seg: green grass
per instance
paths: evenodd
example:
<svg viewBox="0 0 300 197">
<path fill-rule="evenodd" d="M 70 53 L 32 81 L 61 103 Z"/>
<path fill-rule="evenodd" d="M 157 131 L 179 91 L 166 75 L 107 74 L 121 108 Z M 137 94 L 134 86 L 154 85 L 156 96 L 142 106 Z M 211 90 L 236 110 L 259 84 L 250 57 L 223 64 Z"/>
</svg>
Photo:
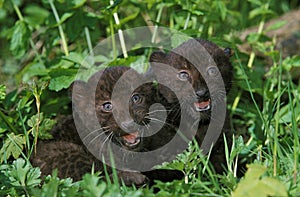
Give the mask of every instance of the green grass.
<svg viewBox="0 0 300 197">
<path fill-rule="evenodd" d="M 274 39 L 266 37 L 264 25 L 266 21 L 297 7 L 297 1 L 274 1 L 270 0 L 246 1 L 210 1 L 206 0 L 146 1 L 133 0 L 115 1 L 111 6 L 109 2 L 63 1 L 46 1 L 38 2 L 6 0 L 0 2 L 0 66 L 0 138 L 0 196 L 191 196 L 297 196 L 300 192 L 300 144 L 299 140 L 300 104 L 300 90 L 299 79 L 293 77 L 294 72 L 299 72 L 300 56 L 282 58 L 280 51 L 276 50 Z M 156 182 L 153 188 L 143 188 L 127 187 L 119 183 L 104 182 L 98 173 L 86 174 L 80 182 L 74 182 L 70 179 L 59 179 L 56 172 L 42 180 L 39 169 L 31 166 L 28 159 L 33 152 L 37 140 L 51 138 L 49 131 L 55 123 L 54 118 L 60 114 L 71 114 L 67 89 L 74 79 L 80 63 L 83 59 L 101 39 L 112 35 L 120 29 L 128 29 L 149 24 L 170 27 L 188 35 L 212 40 L 222 47 L 231 46 L 235 51 L 235 55 L 232 59 L 235 79 L 228 100 L 232 129 L 235 133 L 233 147 L 225 147 L 227 162 L 224 166 L 226 170 L 225 174 L 217 175 L 209 163 L 207 156 L 203 156 L 196 145 L 191 145 L 186 152 L 178 156 L 177 160 L 163 166 L 164 168 L 177 169 L 185 173 L 185 179 L 168 183 Z M 130 53 L 128 58 L 116 57 L 115 40 L 112 40 L 114 63 L 137 64 L 148 59 L 152 49 L 146 50 L 140 54 Z M 241 53 L 236 46 L 241 42 L 236 35 L 245 28 L 255 25 L 260 29 L 246 38 L 253 50 L 248 54 Z M 237 177 L 241 169 L 240 164 L 247 164 L 248 170 L 244 176 Z M 121 24 L 116 24 L 112 12 L 117 12 Z M 263 54 L 265 58 L 257 57 L 258 53 Z M 159 193 L 154 193 L 154 188 L 160 189 Z"/>
</svg>

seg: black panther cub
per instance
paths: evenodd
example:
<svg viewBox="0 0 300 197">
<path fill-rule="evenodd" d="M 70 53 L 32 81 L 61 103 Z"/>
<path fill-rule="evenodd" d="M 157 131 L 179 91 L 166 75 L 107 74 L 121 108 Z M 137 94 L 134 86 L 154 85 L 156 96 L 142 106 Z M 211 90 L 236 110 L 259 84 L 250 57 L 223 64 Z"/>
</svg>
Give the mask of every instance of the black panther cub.
<svg viewBox="0 0 300 197">
<path fill-rule="evenodd" d="M 166 99 L 171 107 L 174 111 L 173 116 L 173 124 L 178 127 L 180 123 L 180 112 L 184 109 L 191 118 L 198 117 L 199 124 L 195 137 L 200 147 L 206 134 L 210 121 L 211 123 L 212 109 L 218 109 L 220 101 L 224 101 L 226 94 L 230 90 L 233 76 L 233 69 L 230 61 L 231 51 L 228 47 L 223 50 L 213 43 L 209 41 L 200 39 L 192 39 L 183 43 L 168 53 L 160 52 L 153 52 L 150 58 L 151 66 L 151 75 L 161 75 L 160 77 L 164 79 L 164 73 L 162 74 L 157 66 L 159 64 L 170 67 L 169 72 L 165 73 L 166 77 L 170 77 L 174 79 L 174 81 L 166 86 L 181 90 L 177 94 L 177 96 L 182 98 L 181 103 L 178 102 L 172 93 L 162 86 L 159 87 L 161 93 Z M 229 147 L 231 146 L 232 134 L 229 128 L 228 116 L 226 116 L 224 125 L 220 136 L 214 146 L 211 153 L 210 159 L 217 172 L 222 172 L 222 166 L 226 163 L 225 156 L 223 134 L 225 134 Z M 187 88 L 183 88 L 185 84 L 190 84 L 194 92 L 188 92 Z M 224 89 L 218 87 L 222 82 L 223 78 Z M 215 76 L 221 77 L 219 82 Z M 210 55 L 211 59 L 205 57 Z M 195 54 L 195 51 L 199 52 L 199 54 Z M 196 55 L 193 59 L 192 55 Z M 200 71 L 196 69 L 200 67 Z"/>
</svg>

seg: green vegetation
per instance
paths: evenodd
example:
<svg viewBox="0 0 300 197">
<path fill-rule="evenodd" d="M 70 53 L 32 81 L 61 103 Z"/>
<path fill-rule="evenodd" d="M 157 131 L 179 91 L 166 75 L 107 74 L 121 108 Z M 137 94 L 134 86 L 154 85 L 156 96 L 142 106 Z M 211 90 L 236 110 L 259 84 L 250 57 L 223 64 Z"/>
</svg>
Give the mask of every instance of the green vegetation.
<svg viewBox="0 0 300 197">
<path fill-rule="evenodd" d="M 277 23 L 268 29 L 264 28 L 265 21 L 297 8 L 298 1 L 292 0 L 263 0 L 233 1 L 221 0 L 212 1 L 204 0 L 144 0 L 117 0 L 111 5 L 109 1 L 63 0 L 46 0 L 38 1 L 16 0 L 0 0 L 0 84 L 0 196 L 157 196 L 248 196 L 295 196 L 300 194 L 300 139 L 300 88 L 299 79 L 291 75 L 300 70 L 300 55 L 282 58 L 281 53 L 275 48 L 276 39 L 267 37 L 266 32 L 280 27 L 285 23 Z M 86 174 L 81 181 L 73 183 L 71 179 L 58 179 L 55 171 L 43 181 L 40 176 L 40 169 L 32 167 L 28 159 L 33 152 L 38 139 L 48 139 L 52 137 L 49 132 L 55 123 L 54 118 L 60 114 L 71 114 L 67 89 L 75 78 L 79 64 L 99 41 L 117 32 L 119 28 L 124 29 L 148 25 L 150 24 L 173 28 L 190 36 L 208 39 L 223 47 L 232 47 L 236 53 L 232 58 L 235 76 L 232 90 L 228 98 L 228 106 L 232 123 L 232 128 L 235 132 L 234 145 L 226 149 L 227 160 L 226 171 L 223 175 L 216 175 L 204 156 L 200 156 L 199 148 L 193 145 L 175 161 L 164 166 L 164 168 L 179 169 L 185 173 L 185 179 L 168 183 L 156 182 L 155 187 L 161 190 L 154 195 L 153 188 L 137 188 L 102 182 L 97 174 Z M 248 54 L 242 53 L 236 46 L 242 42 L 236 34 L 246 28 L 254 25 L 259 26 L 258 31 L 249 35 L 246 42 L 250 44 L 252 51 Z M 114 60 L 128 65 L 147 60 L 152 51 L 146 49 L 142 54 L 130 53 L 128 58 L 119 57 Z M 237 177 L 237 164 L 247 164 L 248 170 L 242 178 Z M 116 24 L 113 13 L 119 14 L 120 23 Z M 256 56 L 261 53 L 264 58 Z"/>
</svg>

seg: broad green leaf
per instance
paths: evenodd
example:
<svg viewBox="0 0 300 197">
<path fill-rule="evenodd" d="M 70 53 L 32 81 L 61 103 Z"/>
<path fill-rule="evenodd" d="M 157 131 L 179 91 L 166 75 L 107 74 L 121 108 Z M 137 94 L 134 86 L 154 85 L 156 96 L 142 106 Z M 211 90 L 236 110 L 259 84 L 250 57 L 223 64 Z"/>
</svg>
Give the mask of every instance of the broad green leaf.
<svg viewBox="0 0 300 197">
<path fill-rule="evenodd" d="M 64 56 L 63 59 L 68 60 L 70 61 L 78 64 L 81 65 L 85 59 L 85 57 L 82 53 L 72 52 L 67 56 Z"/>
<path fill-rule="evenodd" d="M 257 196 L 263 197 L 274 196 L 288 196 L 286 189 L 283 183 L 281 182 L 277 179 L 272 177 L 264 176 L 267 172 L 267 168 L 261 165 L 257 164 L 252 164 L 248 166 L 248 169 L 243 180 L 241 180 L 234 192 L 232 194 L 233 197 L 242 196 L 248 197 Z"/>
<path fill-rule="evenodd" d="M 16 77 L 18 81 L 27 82 L 31 80 L 32 80 L 33 77 L 40 76 L 46 76 L 48 75 L 48 71 L 44 65 L 38 62 L 32 62 L 25 66 L 20 73 L 18 73 Z"/>
<path fill-rule="evenodd" d="M 75 78 L 77 74 L 77 70 L 75 69 L 56 69 L 54 70 L 53 70 L 49 73 L 52 78 L 50 81 L 49 88 L 50 90 L 59 91 L 65 88 L 68 88 L 75 79 Z"/>
<path fill-rule="evenodd" d="M 75 77 L 76 76 L 59 76 L 61 77 L 56 77 L 51 79 L 50 82 L 49 88 L 50 90 L 59 91 L 63 89 L 67 89 L 71 84 L 74 81 Z"/>
<path fill-rule="evenodd" d="M 10 44 L 10 49 L 13 55 L 18 59 L 22 57 L 27 51 L 30 36 L 30 31 L 24 21 L 17 21 L 14 28 Z"/>
<path fill-rule="evenodd" d="M 39 25 L 43 24 L 46 19 L 49 15 L 49 11 L 39 6 L 35 5 L 29 5 L 25 7 L 24 12 L 25 14 L 24 19 L 31 27 L 35 27 L 35 28 L 39 27 Z"/>
</svg>

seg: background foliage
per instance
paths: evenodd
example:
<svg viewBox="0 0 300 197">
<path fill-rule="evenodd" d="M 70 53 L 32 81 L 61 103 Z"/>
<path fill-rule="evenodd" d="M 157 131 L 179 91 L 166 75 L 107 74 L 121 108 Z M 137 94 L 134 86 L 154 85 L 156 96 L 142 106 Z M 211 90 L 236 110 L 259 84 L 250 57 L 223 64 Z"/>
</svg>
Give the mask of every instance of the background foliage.
<svg viewBox="0 0 300 197">
<path fill-rule="evenodd" d="M 207 163 L 207 158 L 202 155 L 200 159 L 195 159 L 199 152 L 198 148 L 193 146 L 175 161 L 165 167 L 183 170 L 187 179 L 170 183 L 156 183 L 156 187 L 160 189 L 159 196 L 188 195 L 245 196 L 249 190 L 253 196 L 265 196 L 269 195 L 292 196 L 300 193 L 299 176 L 299 126 L 300 116 L 299 95 L 300 87 L 298 78 L 293 78 L 290 72 L 299 71 L 300 63 L 300 56 L 281 57 L 281 53 L 275 47 L 276 41 L 266 36 L 267 29 L 263 28 L 266 21 L 297 8 L 300 4 L 295 0 L 258 0 L 238 1 L 218 0 L 214 1 L 204 0 L 145 0 L 115 0 L 112 5 L 107 1 L 71 0 L 44 0 L 40 1 L 14 0 L 0 0 L 0 76 L 1 80 L 0 91 L 0 189 L 0 195 L 71 196 L 97 196 L 104 195 L 153 196 L 153 189 L 149 188 L 138 189 L 102 182 L 97 175 L 86 175 L 82 181 L 73 183 L 70 179 L 58 179 L 55 172 L 41 184 L 40 170 L 29 165 L 28 159 L 33 152 L 37 139 L 48 139 L 52 137 L 48 132 L 56 122 L 55 117 L 61 114 L 70 114 L 71 112 L 67 89 L 74 79 L 80 62 L 99 41 L 113 34 L 119 30 L 148 25 L 158 25 L 173 28 L 192 36 L 212 40 L 222 47 L 232 47 L 235 51 L 235 55 L 232 59 L 234 65 L 235 77 L 233 88 L 228 99 L 232 128 L 236 132 L 235 145 L 227 149 L 227 173 L 222 175 L 214 175 L 213 170 Z M 262 28 L 246 38 L 252 49 L 249 54 L 241 53 L 237 47 L 242 42 L 237 34 L 248 27 L 258 25 Z M 119 57 L 115 60 L 128 65 L 147 60 L 152 50 L 147 50 L 140 52 L 134 52 L 126 59 Z M 241 179 L 237 177 L 237 164 L 250 164 L 247 173 Z M 113 15 L 114 11 L 118 13 L 120 24 L 116 24 Z M 279 28 L 284 23 L 278 23 L 268 30 Z M 203 170 L 195 171 L 195 166 L 199 166 Z M 263 59 L 255 54 L 263 54 Z"/>
</svg>

